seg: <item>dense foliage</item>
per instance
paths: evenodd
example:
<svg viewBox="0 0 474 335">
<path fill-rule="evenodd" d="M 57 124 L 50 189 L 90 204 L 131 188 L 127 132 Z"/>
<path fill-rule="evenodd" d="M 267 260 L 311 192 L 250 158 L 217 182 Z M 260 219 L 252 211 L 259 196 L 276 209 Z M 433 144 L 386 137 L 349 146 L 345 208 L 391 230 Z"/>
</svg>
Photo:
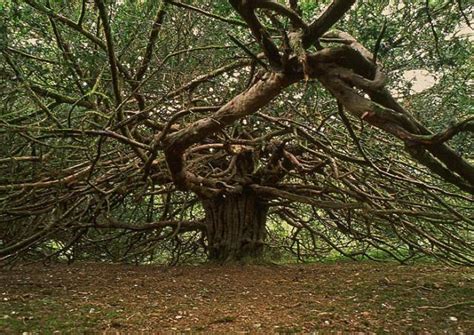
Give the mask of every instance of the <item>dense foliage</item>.
<svg viewBox="0 0 474 335">
<path fill-rule="evenodd" d="M 312 260 L 341 255 L 353 258 L 394 258 L 402 262 L 425 255 L 461 263 L 473 263 L 474 180 L 472 78 L 472 39 L 459 32 L 469 27 L 474 8 L 465 1 L 299 1 L 216 1 L 61 1 L 27 0 L 2 2 L 0 23 L 0 256 L 5 263 L 24 258 L 58 258 L 145 262 L 196 260 L 222 252 L 215 230 L 235 219 L 249 225 L 263 219 L 263 233 L 244 227 L 243 237 L 236 235 L 237 250 L 244 244 L 264 246 L 268 258 L 295 257 L 300 260 Z M 414 90 L 412 72 L 433 81 L 422 90 Z M 226 253 L 223 258 L 238 258 Z"/>
</svg>

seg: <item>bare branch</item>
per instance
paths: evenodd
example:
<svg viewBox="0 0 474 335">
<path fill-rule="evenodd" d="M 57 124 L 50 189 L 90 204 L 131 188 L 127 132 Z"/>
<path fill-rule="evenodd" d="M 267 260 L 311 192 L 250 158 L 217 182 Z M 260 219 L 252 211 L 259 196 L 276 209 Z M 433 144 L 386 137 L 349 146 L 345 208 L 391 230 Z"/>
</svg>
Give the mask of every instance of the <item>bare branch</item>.
<svg viewBox="0 0 474 335">
<path fill-rule="evenodd" d="M 323 14 L 310 24 L 304 36 L 303 43 L 305 48 L 308 48 L 312 45 L 337 22 L 341 19 L 346 12 L 350 9 L 355 2 L 355 0 L 334 0 L 329 6 L 323 13 Z"/>
</svg>

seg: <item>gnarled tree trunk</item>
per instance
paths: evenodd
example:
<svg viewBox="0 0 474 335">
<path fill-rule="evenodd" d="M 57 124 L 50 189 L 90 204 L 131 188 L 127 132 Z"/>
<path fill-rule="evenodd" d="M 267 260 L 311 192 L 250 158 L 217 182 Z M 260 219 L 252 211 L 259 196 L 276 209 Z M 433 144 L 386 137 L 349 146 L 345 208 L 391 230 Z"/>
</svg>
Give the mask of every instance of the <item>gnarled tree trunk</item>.
<svg viewBox="0 0 474 335">
<path fill-rule="evenodd" d="M 266 234 L 265 226 L 268 209 L 266 202 L 262 200 L 251 190 L 246 190 L 240 194 L 227 195 L 203 200 L 203 206 L 205 210 L 206 217 L 209 257 L 211 261 L 228 262 L 255 259 L 261 257 L 264 249 L 264 242 Z"/>
</svg>

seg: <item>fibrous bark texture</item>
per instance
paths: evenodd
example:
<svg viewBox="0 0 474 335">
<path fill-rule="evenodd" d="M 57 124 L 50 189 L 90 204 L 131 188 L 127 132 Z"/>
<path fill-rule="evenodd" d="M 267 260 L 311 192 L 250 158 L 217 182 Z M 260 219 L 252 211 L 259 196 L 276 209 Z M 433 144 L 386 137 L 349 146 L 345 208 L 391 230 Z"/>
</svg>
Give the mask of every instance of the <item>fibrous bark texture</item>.
<svg viewBox="0 0 474 335">
<path fill-rule="evenodd" d="M 265 225 L 268 208 L 267 204 L 256 196 L 254 192 L 250 190 L 246 190 L 240 194 L 221 196 L 203 200 L 206 217 L 209 255 L 210 260 L 221 262 L 238 261 L 248 259 L 253 259 L 261 257 L 263 251 L 266 232 Z"/>
</svg>

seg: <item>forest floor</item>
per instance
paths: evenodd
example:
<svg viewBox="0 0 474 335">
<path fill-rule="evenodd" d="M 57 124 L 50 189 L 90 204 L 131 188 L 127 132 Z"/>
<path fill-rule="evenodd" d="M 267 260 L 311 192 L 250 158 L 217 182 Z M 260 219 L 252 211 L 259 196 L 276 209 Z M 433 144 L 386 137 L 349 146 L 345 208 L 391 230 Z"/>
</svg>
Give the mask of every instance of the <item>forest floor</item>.
<svg viewBox="0 0 474 335">
<path fill-rule="evenodd" d="M 81 263 L 70 265 L 32 265 L 0 270 L 0 334 L 42 333 L 124 333 L 140 331 L 195 333 L 306 333 L 316 331 L 349 331 L 383 333 L 459 333 L 474 334 L 474 272 L 473 268 L 432 265 L 401 266 L 392 264 L 341 262 L 335 264 L 226 266 L 208 265 L 171 267 L 116 265 Z"/>
</svg>

